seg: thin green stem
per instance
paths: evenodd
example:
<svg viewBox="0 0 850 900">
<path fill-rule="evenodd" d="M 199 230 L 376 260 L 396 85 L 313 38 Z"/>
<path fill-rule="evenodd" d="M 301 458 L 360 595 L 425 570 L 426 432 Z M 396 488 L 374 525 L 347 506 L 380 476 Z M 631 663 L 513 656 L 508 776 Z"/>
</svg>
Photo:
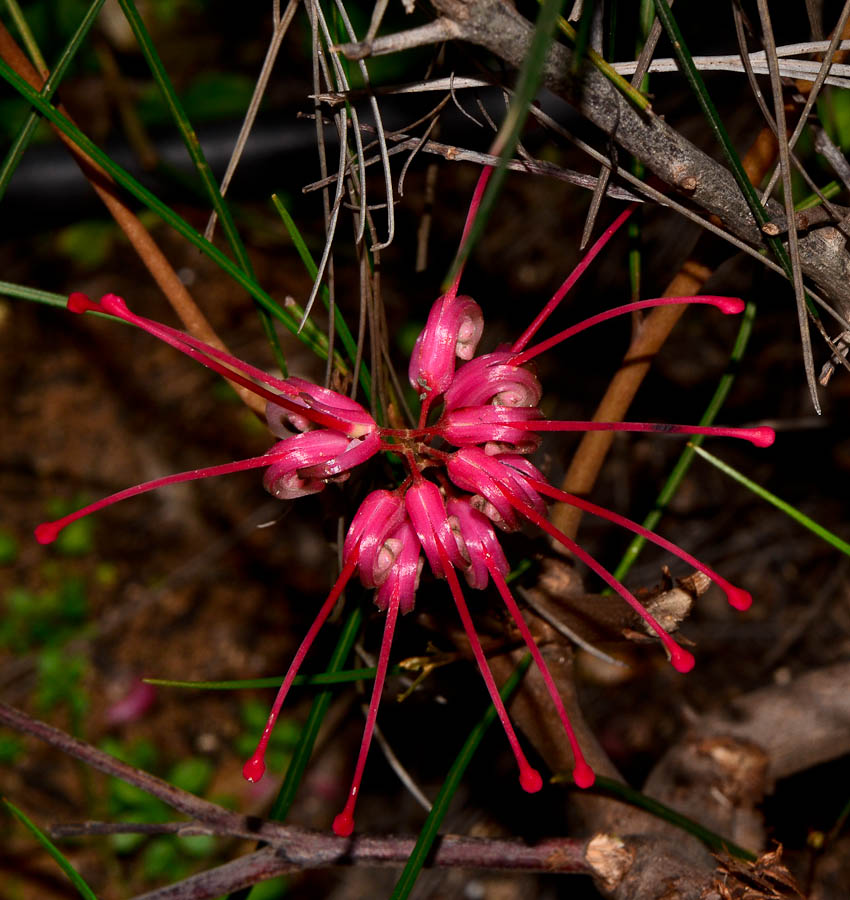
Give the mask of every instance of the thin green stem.
<svg viewBox="0 0 850 900">
<path fill-rule="evenodd" d="M 404 900 L 408 897 L 431 850 L 449 806 L 464 774 L 487 730 L 497 717 L 496 709 L 492 704 L 472 730 L 452 766 L 440 791 L 435 800 L 414 848 L 389 900 Z M 500 691 L 501 699 L 506 703 L 515 691 L 532 661 L 531 655 L 526 653 Z"/>
<path fill-rule="evenodd" d="M 156 686 L 203 690 L 233 690 L 275 688 L 279 687 L 283 676 L 265 678 L 219 681 L 180 681 L 152 678 L 144 678 L 143 682 Z M 293 686 L 315 686 L 345 684 L 357 681 L 374 679 L 376 672 L 375 666 L 344 670 L 329 670 L 322 673 L 296 675 L 293 681 Z M 400 666 L 391 667 L 388 674 L 394 675 L 403 674 L 408 671 Z"/>
<path fill-rule="evenodd" d="M 50 100 L 58 87 L 96 19 L 105 0 L 94 0 L 71 39 L 60 56 L 55 66 L 46 79 L 40 93 L 46 101 Z M 12 176 L 20 162 L 36 131 L 40 118 L 35 111 L 30 111 L 0 167 L 0 200 L 2 200 Z"/>
<path fill-rule="evenodd" d="M 459 248 L 443 286 L 444 291 L 449 289 L 485 228 L 507 173 L 507 163 L 514 155 L 528 112 L 529 107 L 539 87 L 548 50 L 552 42 L 555 27 L 559 19 L 564 0 L 541 0 L 541 7 L 527 55 L 522 67 L 511 104 L 491 148 L 491 153 L 499 156 L 499 161 L 489 181 L 480 206 L 467 238 Z"/>
<path fill-rule="evenodd" d="M 6 6 L 32 61 L 37 69 L 42 73 L 48 72 L 48 67 L 33 34 L 17 0 L 6 0 Z"/>
<path fill-rule="evenodd" d="M 588 48 L 586 54 L 589 61 L 636 107 L 644 111 L 648 111 L 652 108 L 649 99 L 636 89 L 621 75 L 597 52 L 592 48 Z M 575 47 L 579 38 L 576 31 L 565 18 L 559 15 L 557 23 L 559 29 L 562 33 Z M 543 0 L 539 0 L 542 4 Z"/>
<path fill-rule="evenodd" d="M 268 816 L 270 820 L 284 822 L 294 800 L 313 750 L 321 725 L 328 710 L 333 695 L 331 691 L 324 691 L 316 696 L 289 765 L 282 785 Z M 359 607 L 353 610 L 346 621 L 327 667 L 328 674 L 342 671 L 342 667 L 350 654 L 362 624 L 363 616 Z M 246 900 L 253 889 L 247 888 L 230 894 L 227 900 Z"/>
<path fill-rule="evenodd" d="M 26 827 L 39 843 L 54 860 L 72 883 L 79 895 L 87 900 L 97 900 L 97 897 L 79 873 L 44 832 L 18 808 L 7 799 L 2 797 L 2 802 L 12 815 L 22 824 Z"/>
<path fill-rule="evenodd" d="M 743 314 L 736 339 L 728 362 L 726 371 L 720 379 L 713 395 L 698 424 L 703 427 L 712 425 L 726 400 L 730 391 L 751 335 L 756 314 L 756 307 L 753 302 L 749 302 Z M 654 530 L 679 487 L 693 461 L 696 450 L 704 441 L 705 436 L 697 436 L 691 440 L 682 453 L 659 494 L 652 510 L 643 521 L 642 525 L 649 530 Z M 636 560 L 646 543 L 646 539 L 637 535 L 630 543 L 613 574 L 618 581 L 622 581 Z"/>
<path fill-rule="evenodd" d="M 298 254 L 311 280 L 315 280 L 318 273 L 318 267 L 293 218 L 277 194 L 271 194 L 272 204 L 280 216 Z M 335 306 L 334 319 L 336 329 L 352 365 L 356 363 L 357 351 L 357 344 L 343 317 L 339 313 L 339 309 Z M 361 362 L 357 376 L 367 398 L 371 403 L 371 376 L 366 366 Z M 326 309 L 330 310 L 330 294 L 327 285 L 323 284 L 320 289 L 320 296 Z M 371 267 L 371 254 L 369 259 Z"/>
<path fill-rule="evenodd" d="M 757 855 L 703 826 L 694 820 L 619 781 L 603 776 L 597 775 L 594 785 L 587 792 L 598 793 L 616 798 L 672 824 L 696 837 L 714 852 L 727 854 L 745 860 L 756 861 Z M 552 781 L 570 781 L 569 776 L 558 775 Z"/>
<path fill-rule="evenodd" d="M 261 305 L 321 358 L 327 358 L 327 338 L 309 321 L 299 333 L 300 316 L 304 313 L 297 304 L 283 308 L 234 262 L 193 228 L 188 223 L 117 164 L 62 114 L 28 85 L 4 60 L 0 60 L 0 75 L 80 149 L 92 158 L 117 182 L 218 265 L 253 296 Z M 342 358 L 335 355 L 336 364 L 344 374 L 350 371 Z"/>
<path fill-rule="evenodd" d="M 239 265 L 248 277 L 256 281 L 255 273 L 248 254 L 234 221 L 229 205 L 223 199 L 218 184 L 206 159 L 196 133 L 188 118 L 133 0 L 118 0 L 160 91 L 180 133 L 205 193 L 222 224 L 222 229 Z M 257 308 L 264 331 L 272 349 L 277 364 L 286 378 L 287 372 L 286 361 L 268 312 L 257 304 Z"/>
<path fill-rule="evenodd" d="M 770 492 L 738 471 L 728 464 L 699 447 L 694 447 L 694 451 L 701 457 L 755 494 L 786 514 L 804 527 L 811 531 L 827 543 L 839 550 L 846 555 L 850 557 L 850 544 L 819 524 L 790 504 Z"/>
</svg>

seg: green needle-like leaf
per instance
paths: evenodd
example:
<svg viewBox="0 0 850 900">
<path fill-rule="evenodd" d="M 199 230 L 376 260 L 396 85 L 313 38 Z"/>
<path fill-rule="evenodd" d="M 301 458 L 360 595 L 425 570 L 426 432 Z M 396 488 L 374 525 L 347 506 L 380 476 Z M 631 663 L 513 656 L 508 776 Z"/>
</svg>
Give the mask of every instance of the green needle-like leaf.
<svg viewBox="0 0 850 900">
<path fill-rule="evenodd" d="M 471 731 L 458 756 L 450 769 L 445 781 L 435 800 L 412 853 L 407 862 L 391 896 L 390 900 L 404 900 L 408 897 L 429 854 L 452 799 L 468 766 L 487 730 L 497 717 L 495 707 L 491 705 L 484 715 Z M 506 703 L 518 686 L 532 659 L 530 654 L 526 654 L 504 685 L 499 694 Z"/>
<path fill-rule="evenodd" d="M 749 861 L 756 861 L 757 855 L 703 826 L 697 822 L 660 802 L 634 789 L 623 783 L 604 776 L 597 775 L 594 785 L 588 790 L 593 793 L 598 793 L 614 797 L 670 823 L 693 835 L 703 842 L 708 848 L 717 853 L 723 853 Z M 566 775 L 557 775 L 551 781 L 556 782 L 568 782 L 572 779 Z"/>
<path fill-rule="evenodd" d="M 105 0 L 94 0 L 74 34 L 47 78 L 40 93 L 45 100 L 49 101 L 57 89 L 98 15 Z M 35 133 L 40 118 L 35 111 L 31 111 L 10 148 L 0 168 L 0 200 L 2 200 L 10 180 Z"/>
<path fill-rule="evenodd" d="M 324 691 L 316 696 L 289 765 L 282 785 L 269 814 L 269 819 L 281 822 L 285 821 L 303 777 L 322 723 L 330 705 L 332 695 L 332 691 Z M 362 623 L 363 616 L 360 608 L 355 608 L 346 621 L 328 665 L 327 674 L 340 672 L 353 647 Z M 247 900 L 253 888 L 248 888 L 230 894 L 227 900 Z"/>
<path fill-rule="evenodd" d="M 639 109 L 646 111 L 651 109 L 651 103 L 647 97 L 631 85 L 629 81 L 621 75 L 597 52 L 592 48 L 588 47 L 584 52 L 588 60 L 629 100 Z M 571 24 L 564 17 L 558 16 L 558 28 L 578 51 L 578 42 L 579 36 Z"/>
<path fill-rule="evenodd" d="M 701 457 L 760 497 L 765 500 L 814 533 L 826 542 L 850 557 L 850 544 L 825 528 L 785 501 L 768 491 L 760 485 L 751 480 L 728 464 L 699 447 L 694 447 L 694 451 Z"/>
<path fill-rule="evenodd" d="M 321 358 L 327 358 L 327 338 L 310 322 L 299 332 L 300 318 L 304 313 L 296 303 L 284 309 L 280 307 L 267 292 L 221 251 L 194 229 L 187 222 L 116 163 L 62 114 L 28 85 L 4 60 L 0 60 L 0 75 L 78 147 L 91 157 L 117 182 L 217 264 L 254 297 L 261 305 Z M 349 371 L 341 357 L 335 355 L 336 364 L 344 374 Z"/>
<path fill-rule="evenodd" d="M 144 682 L 155 686 L 207 690 L 235 690 L 269 688 L 278 688 L 284 676 L 266 678 L 220 681 L 180 681 L 152 678 L 144 678 Z M 321 673 L 306 675 L 297 675 L 293 681 L 293 686 L 302 686 L 347 684 L 352 682 L 373 679 L 376 674 L 376 667 L 364 667 L 350 670 L 331 670 Z M 404 674 L 407 670 L 400 666 L 390 667 L 388 675 Z"/>
<path fill-rule="evenodd" d="M 255 273 L 248 254 L 234 221 L 228 204 L 224 201 L 217 182 L 207 161 L 197 136 L 186 114 L 133 0 L 118 0 L 154 78 L 179 131 L 206 194 L 221 222 L 223 231 L 239 265 L 248 277 L 255 281 Z M 276 362 L 286 378 L 287 372 L 286 362 L 268 312 L 258 305 L 257 309 L 267 338 L 274 354 Z"/>
<path fill-rule="evenodd" d="M 284 204 L 276 194 L 272 194 L 271 198 L 276 210 L 280 216 L 298 254 L 311 280 L 315 280 L 318 272 L 318 267 L 295 222 Z M 335 316 L 335 324 L 341 340 L 351 362 L 355 364 L 357 353 L 357 345 L 344 319 L 337 310 Z M 361 363 L 358 377 L 368 400 L 371 401 L 371 378 L 366 366 Z M 328 287 L 323 284 L 320 289 L 320 296 L 326 309 L 330 310 L 330 297 Z"/>
<path fill-rule="evenodd" d="M 43 304 L 62 308 L 66 308 L 68 300 L 67 296 L 4 281 L 0 281 L 0 294 Z"/>
<path fill-rule="evenodd" d="M 491 152 L 499 154 L 499 162 L 489 181 L 477 214 L 467 239 L 459 249 L 442 289 L 447 290 L 485 228 L 507 173 L 507 163 L 513 156 L 520 139 L 521 132 L 527 117 L 529 108 L 541 81 L 544 64 L 564 0 L 542 0 L 540 10 L 526 59 L 520 72 L 513 99 L 500 129 L 493 143 Z"/>
<path fill-rule="evenodd" d="M 7 799 L 3 798 L 2 802 L 13 816 L 27 828 L 39 843 L 55 861 L 75 887 L 79 895 L 87 900 L 97 900 L 96 896 L 89 886 L 72 865 L 45 833 L 18 808 Z"/>
<path fill-rule="evenodd" d="M 771 220 L 766 210 L 762 205 L 756 189 L 750 181 L 737 152 L 710 96 L 700 73 L 695 64 L 676 21 L 666 0 L 654 0 L 657 14 L 672 44 L 681 70 L 696 96 L 705 116 L 723 151 L 735 179 L 759 228 L 763 229 Z M 765 241 L 784 271 L 789 281 L 793 282 L 793 271 L 790 257 L 779 237 L 762 232 Z M 806 304 L 811 314 L 817 318 L 818 314 L 809 296 L 805 294 Z M 813 399 L 817 407 L 816 395 Z"/>
<path fill-rule="evenodd" d="M 795 205 L 795 211 L 802 211 L 819 206 L 823 201 L 819 195 L 813 193 L 804 198 Z M 841 193 L 843 189 L 842 185 L 835 181 L 831 181 L 821 189 L 821 194 L 828 200 L 832 199 Z"/>
<path fill-rule="evenodd" d="M 744 311 L 736 340 L 730 355 L 729 362 L 705 411 L 699 421 L 699 426 L 709 426 L 713 424 L 728 396 L 751 335 L 756 313 L 756 305 L 750 301 Z M 657 497 L 653 508 L 642 523 L 645 528 L 652 530 L 656 528 L 669 503 L 673 498 L 693 461 L 696 448 L 704 443 L 705 435 L 693 437 L 684 450 Z M 637 535 L 630 543 L 614 573 L 616 579 L 622 581 L 636 560 L 646 543 L 645 537 Z"/>
</svg>

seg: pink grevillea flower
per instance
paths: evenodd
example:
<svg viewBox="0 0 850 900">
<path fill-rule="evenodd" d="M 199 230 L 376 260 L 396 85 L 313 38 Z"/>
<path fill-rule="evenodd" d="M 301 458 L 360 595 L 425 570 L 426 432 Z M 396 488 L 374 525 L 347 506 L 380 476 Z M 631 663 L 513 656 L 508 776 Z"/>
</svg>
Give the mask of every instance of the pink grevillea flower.
<svg viewBox="0 0 850 900">
<path fill-rule="evenodd" d="M 486 590 L 491 581 L 539 668 L 575 757 L 573 776 L 578 786 L 589 786 L 595 777 L 583 756 L 552 677 L 506 581 L 508 565 L 495 530 L 518 531 L 525 523 L 538 527 L 560 543 L 623 598 L 656 634 L 677 671 L 686 672 L 695 664 L 693 656 L 677 644 L 625 586 L 586 551 L 550 523 L 545 513 L 548 500 L 565 502 L 647 538 L 716 581 L 733 607 L 747 609 L 752 597 L 677 546 L 624 517 L 552 486 L 528 458 L 545 432 L 600 430 L 737 437 L 764 448 L 774 440 L 771 428 L 724 428 L 654 423 L 555 421 L 544 418 L 539 408 L 543 389 L 529 363 L 539 354 L 587 328 L 635 311 L 676 303 L 711 305 L 726 314 L 740 313 L 744 304 L 737 298 L 703 296 L 642 300 L 599 313 L 532 346 L 531 341 L 575 282 L 631 212 L 627 208 L 603 234 L 515 343 L 475 357 L 484 325 L 482 310 L 470 297 L 458 296 L 461 266 L 449 290 L 436 301 L 413 351 L 408 377 L 422 398 L 418 427 L 409 429 L 382 428 L 357 401 L 299 378 L 278 379 L 192 337 L 131 312 L 123 300 L 110 294 L 96 304 L 81 294 L 72 294 L 67 305 L 72 312 L 101 311 L 130 323 L 266 400 L 269 429 L 281 440 L 262 456 L 174 475 L 127 489 L 59 520 L 39 525 L 35 537 L 48 544 L 65 525 L 91 512 L 162 485 L 265 467 L 264 484 L 276 497 L 290 499 L 323 490 L 328 483 L 340 481 L 379 452 L 392 452 L 409 470 L 400 484 L 368 493 L 354 515 L 343 546 L 343 568 L 293 658 L 256 749 L 242 771 L 250 782 L 259 779 L 265 770 L 265 749 L 292 682 L 317 636 L 348 583 L 356 574 L 386 617 L 368 715 L 347 801 L 332 825 L 337 835 L 350 835 L 399 614 L 411 612 L 425 560 L 434 577 L 447 582 L 474 657 L 517 762 L 521 786 L 528 791 L 540 790 L 542 778 L 527 760 L 503 704 L 470 616 L 458 574 L 474 589 Z M 491 170 L 485 168 L 475 192 L 464 231 L 465 241 Z"/>
</svg>

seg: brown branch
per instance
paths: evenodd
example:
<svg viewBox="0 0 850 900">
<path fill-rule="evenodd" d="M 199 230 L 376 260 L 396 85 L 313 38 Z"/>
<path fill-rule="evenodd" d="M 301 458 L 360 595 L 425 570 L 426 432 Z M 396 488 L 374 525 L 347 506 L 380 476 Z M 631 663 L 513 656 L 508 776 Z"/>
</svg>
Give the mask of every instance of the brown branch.
<svg viewBox="0 0 850 900">
<path fill-rule="evenodd" d="M 130 831 L 146 833 L 210 834 L 265 841 L 270 847 L 190 880 L 144 897 L 213 897 L 275 875 L 299 869 L 344 865 L 401 865 L 413 850 L 416 838 L 392 836 L 378 838 L 365 835 L 346 838 L 270 822 L 234 813 L 121 761 L 91 745 L 4 703 L 0 703 L 0 724 L 35 737 L 98 770 L 144 790 L 195 821 L 160 825 L 128 825 L 97 822 L 54 826 L 52 833 L 56 836 L 120 833 Z M 584 857 L 584 840 L 550 839 L 531 845 L 516 841 L 447 836 L 441 839 L 431 863 L 438 866 L 546 872 L 589 872 Z"/>
<path fill-rule="evenodd" d="M 358 837 L 348 839 L 313 833 L 309 835 L 316 848 L 315 866 L 295 865 L 270 847 L 260 850 L 167 887 L 138 896 L 133 900 L 207 900 L 270 878 L 309 867 L 344 866 L 401 866 L 413 851 L 416 839 L 393 837 L 382 838 Z M 497 840 L 447 836 L 439 839 L 428 866 L 444 868 L 486 869 L 533 873 L 589 874 L 589 867 L 584 858 L 585 842 L 566 839 L 545 840 L 530 846 L 518 841 Z"/>
<path fill-rule="evenodd" d="M 754 246 L 763 247 L 762 235 L 731 173 L 651 112 L 637 111 L 596 69 L 584 68 L 579 75 L 571 74 L 571 53 L 562 45 L 555 43 L 551 46 L 544 68 L 544 83 L 572 103 L 581 114 L 640 161 L 669 186 L 686 194 L 691 202 L 719 217 L 730 231 Z M 453 24 L 460 39 L 485 47 L 513 67 L 520 68 L 527 55 L 534 27 L 505 0 L 431 0 L 438 13 Z M 850 310 L 850 260 L 841 238 L 839 247 L 834 239 L 835 229 L 825 227 L 814 231 L 800 241 L 801 264 L 804 272 L 825 291 L 845 318 Z M 781 206 L 772 201 L 767 208 L 773 221 L 784 231 L 785 219 Z"/>
<path fill-rule="evenodd" d="M 79 166 L 82 172 L 123 232 L 186 328 L 192 335 L 227 353 L 227 347 L 219 337 L 147 229 L 121 198 L 118 187 L 108 174 L 67 136 L 54 126 L 51 126 L 59 139 L 63 142 Z M 44 84 L 44 79 L 31 64 L 4 25 L 0 22 L 0 57 L 35 90 L 40 91 Z M 264 415 L 265 401 L 239 385 L 233 385 L 243 402 L 260 415 Z M 60 104 L 56 108 L 73 123 L 66 109 Z"/>
</svg>

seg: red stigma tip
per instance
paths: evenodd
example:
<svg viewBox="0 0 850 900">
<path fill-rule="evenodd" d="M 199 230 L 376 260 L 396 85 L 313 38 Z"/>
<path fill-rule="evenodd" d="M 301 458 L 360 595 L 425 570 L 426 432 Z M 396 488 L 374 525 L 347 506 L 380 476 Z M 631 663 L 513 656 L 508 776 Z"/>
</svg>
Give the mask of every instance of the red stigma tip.
<svg viewBox="0 0 850 900">
<path fill-rule="evenodd" d="M 344 812 L 336 816 L 333 822 L 332 828 L 335 834 L 339 837 L 347 837 L 352 834 L 354 826 L 354 820 L 352 816 Z"/>
<path fill-rule="evenodd" d="M 774 429 L 766 426 L 761 426 L 756 428 L 752 429 L 753 435 L 751 440 L 754 445 L 760 447 L 769 447 L 775 442 L 775 433 Z"/>
<path fill-rule="evenodd" d="M 749 609 L 752 603 L 752 595 L 747 591 L 729 584 L 725 589 L 728 602 L 734 608 L 741 611 Z"/>
<path fill-rule="evenodd" d="M 719 309 L 725 314 L 740 314 L 745 308 L 745 304 L 743 300 L 739 298 L 717 298 L 718 302 L 717 304 Z"/>
<path fill-rule="evenodd" d="M 671 654 L 671 662 L 674 668 L 679 672 L 684 674 L 692 670 L 695 664 L 695 659 L 693 655 L 687 651 L 677 646 Z"/>
<path fill-rule="evenodd" d="M 60 529 L 52 522 L 47 522 L 39 525 L 34 529 L 34 535 L 39 544 L 46 545 L 52 543 L 58 536 Z"/>
<path fill-rule="evenodd" d="M 94 303 L 88 296 L 80 292 L 74 292 L 69 295 L 67 303 L 67 309 L 73 313 L 80 314 L 90 310 L 95 310 L 99 309 L 98 304 Z"/>
<path fill-rule="evenodd" d="M 243 768 L 243 776 L 248 782 L 255 783 L 261 779 L 265 771 L 265 765 L 262 754 L 258 753 L 246 762 Z"/>
<path fill-rule="evenodd" d="M 595 781 L 595 774 L 588 764 L 582 761 L 576 765 L 573 771 L 573 778 L 577 787 L 584 789 L 591 787 Z"/>
<path fill-rule="evenodd" d="M 520 774 L 520 784 L 524 791 L 531 793 L 537 793 L 542 787 L 542 776 L 534 769 L 529 767 L 523 769 Z"/>
</svg>

